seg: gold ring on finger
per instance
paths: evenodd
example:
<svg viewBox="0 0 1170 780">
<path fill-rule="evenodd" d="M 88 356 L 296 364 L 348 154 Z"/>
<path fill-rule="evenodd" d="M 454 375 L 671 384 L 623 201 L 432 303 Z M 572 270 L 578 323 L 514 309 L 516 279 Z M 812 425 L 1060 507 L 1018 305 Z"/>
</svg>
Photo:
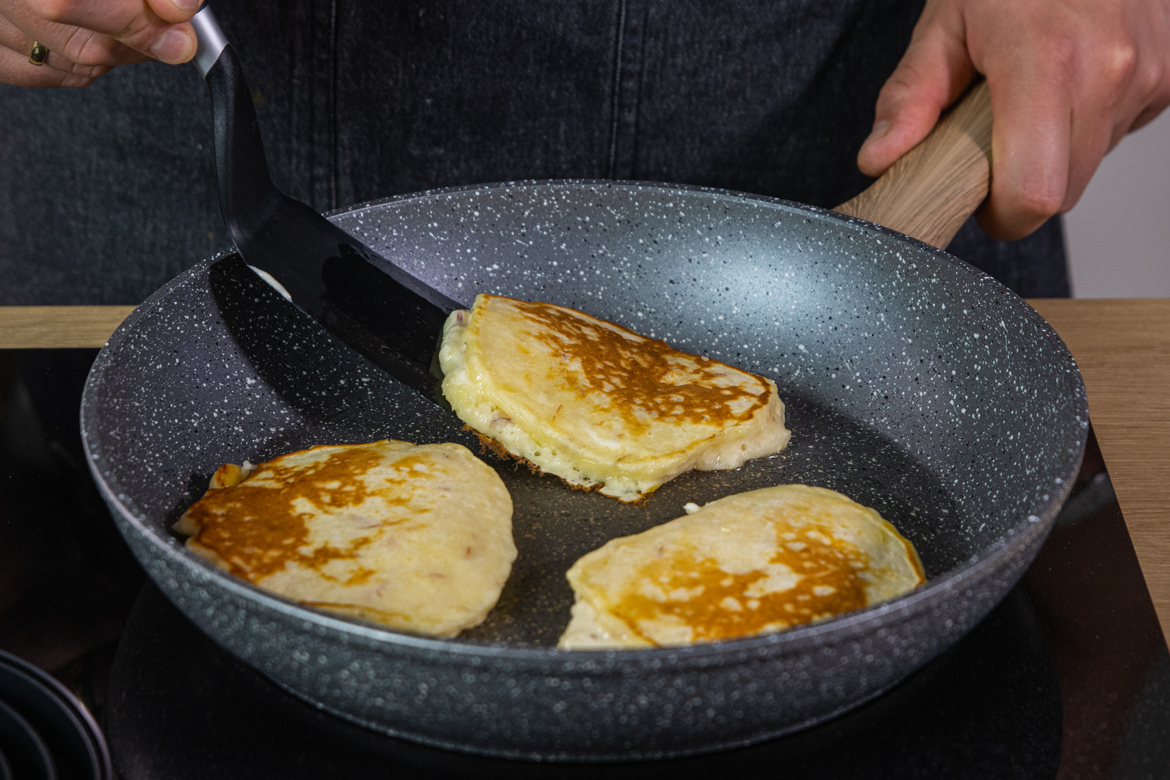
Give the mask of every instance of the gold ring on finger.
<svg viewBox="0 0 1170 780">
<path fill-rule="evenodd" d="M 34 41 L 29 57 L 30 64 L 37 66 L 42 66 L 46 62 L 49 52 L 47 48 L 38 42 Z"/>
</svg>

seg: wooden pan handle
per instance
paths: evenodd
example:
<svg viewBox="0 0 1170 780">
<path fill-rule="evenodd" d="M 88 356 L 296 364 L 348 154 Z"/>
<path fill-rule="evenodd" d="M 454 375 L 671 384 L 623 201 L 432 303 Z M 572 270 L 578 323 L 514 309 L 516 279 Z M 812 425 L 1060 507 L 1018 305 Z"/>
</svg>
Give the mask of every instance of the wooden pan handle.
<svg viewBox="0 0 1170 780">
<path fill-rule="evenodd" d="M 924 140 L 907 153 L 860 195 L 837 207 L 833 211 L 861 218 L 909 235 L 939 248 L 945 248 L 966 220 L 987 196 L 990 184 L 991 156 L 991 104 L 986 81 L 980 80 L 941 120 Z"/>
</svg>

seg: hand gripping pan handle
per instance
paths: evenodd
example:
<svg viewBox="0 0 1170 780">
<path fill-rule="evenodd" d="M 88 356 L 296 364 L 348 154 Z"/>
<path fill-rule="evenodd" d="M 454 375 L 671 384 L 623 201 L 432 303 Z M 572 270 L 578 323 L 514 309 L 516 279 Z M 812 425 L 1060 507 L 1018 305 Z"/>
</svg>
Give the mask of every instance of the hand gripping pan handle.
<svg viewBox="0 0 1170 780">
<path fill-rule="evenodd" d="M 899 231 L 940 248 L 945 248 L 966 220 L 986 198 L 990 187 L 992 118 L 990 96 L 986 80 L 978 80 L 941 120 L 924 140 L 897 161 L 864 192 L 833 210 Z"/>
<path fill-rule="evenodd" d="M 446 316 L 461 305 L 403 270 L 324 218 L 309 206 L 280 193 L 270 178 L 255 110 L 239 59 L 207 6 L 192 19 L 199 45 L 194 62 L 206 80 L 212 100 L 216 162 L 221 211 L 235 245 L 245 262 L 279 287 L 286 296 L 335 335 L 401 381 L 430 395 L 434 382 L 429 370 Z"/>
</svg>

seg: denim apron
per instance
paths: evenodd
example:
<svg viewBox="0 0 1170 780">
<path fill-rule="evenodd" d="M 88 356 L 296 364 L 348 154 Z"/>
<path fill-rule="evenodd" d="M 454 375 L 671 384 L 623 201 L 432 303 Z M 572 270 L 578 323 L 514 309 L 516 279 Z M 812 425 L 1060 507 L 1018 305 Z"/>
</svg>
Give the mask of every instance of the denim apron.
<svg viewBox="0 0 1170 780">
<path fill-rule="evenodd" d="M 240 55 L 254 94 L 273 175 L 281 189 L 321 210 L 434 187 L 534 178 L 617 178 L 702 184 L 831 207 L 857 194 L 869 181 L 855 167 L 856 152 L 871 126 L 876 95 L 906 48 L 921 0 L 750 0 L 450 0 L 443 1 L 243 0 L 216 4 L 216 14 Z M 83 91 L 0 88 L 0 304 L 134 304 L 180 271 L 230 244 L 218 212 L 207 92 L 194 68 L 149 64 L 116 69 Z M 949 249 L 1026 296 L 1066 297 L 1069 289 L 1060 222 L 1053 219 L 1032 237 L 1011 244 L 993 241 L 969 222 Z"/>
</svg>

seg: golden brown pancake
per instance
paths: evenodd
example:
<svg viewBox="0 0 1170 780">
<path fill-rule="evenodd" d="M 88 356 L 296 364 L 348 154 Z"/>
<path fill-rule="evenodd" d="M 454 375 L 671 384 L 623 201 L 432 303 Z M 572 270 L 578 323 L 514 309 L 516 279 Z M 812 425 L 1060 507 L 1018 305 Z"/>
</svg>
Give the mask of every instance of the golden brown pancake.
<svg viewBox="0 0 1170 780">
<path fill-rule="evenodd" d="M 596 487 L 604 494 L 632 502 L 687 470 L 735 469 L 747 460 L 779 452 L 790 439 L 775 383 L 711 359 L 680 352 L 664 343 L 567 307 L 480 294 L 471 310 L 454 311 L 446 323 L 440 353 L 444 394 L 459 417 L 475 431 L 500 445 L 506 452 L 579 487 Z"/>
<path fill-rule="evenodd" d="M 398 441 L 381 441 L 367 444 L 319 446 L 285 455 L 252 468 L 226 464 L 214 474 L 209 491 L 184 514 L 175 529 L 188 536 L 187 549 L 248 582 L 312 607 L 417 633 L 450 636 L 483 621 L 498 599 L 516 555 L 511 526 L 512 503 L 498 474 L 459 444 L 416 445 Z"/>
<path fill-rule="evenodd" d="M 925 582 L 920 561 L 912 545 L 875 511 L 831 490 L 800 485 L 783 485 L 734 495 L 712 502 L 689 514 L 636 535 L 613 540 L 578 560 L 566 574 L 576 595 L 571 620 L 558 645 L 561 649 L 607 649 L 683 645 L 773 632 L 839 615 L 904 594 Z"/>
</svg>

